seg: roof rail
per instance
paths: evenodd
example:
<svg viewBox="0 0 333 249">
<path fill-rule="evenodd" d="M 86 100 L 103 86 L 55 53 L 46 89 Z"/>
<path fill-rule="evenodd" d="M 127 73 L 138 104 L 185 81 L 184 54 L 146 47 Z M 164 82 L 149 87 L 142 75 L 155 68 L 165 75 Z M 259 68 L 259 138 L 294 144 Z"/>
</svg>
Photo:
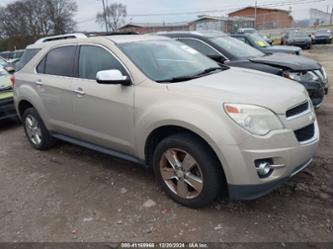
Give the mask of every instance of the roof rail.
<svg viewBox="0 0 333 249">
<path fill-rule="evenodd" d="M 70 39 L 87 38 L 87 36 L 85 34 L 81 33 L 73 33 L 71 34 L 65 34 L 53 36 L 44 37 L 37 40 L 34 44 L 39 44 L 47 42 L 55 41 L 60 40 Z"/>
<path fill-rule="evenodd" d="M 107 36 L 124 35 L 137 35 L 140 33 L 133 31 L 127 31 L 123 32 L 95 32 L 87 33 L 88 37 L 101 36 Z"/>
</svg>

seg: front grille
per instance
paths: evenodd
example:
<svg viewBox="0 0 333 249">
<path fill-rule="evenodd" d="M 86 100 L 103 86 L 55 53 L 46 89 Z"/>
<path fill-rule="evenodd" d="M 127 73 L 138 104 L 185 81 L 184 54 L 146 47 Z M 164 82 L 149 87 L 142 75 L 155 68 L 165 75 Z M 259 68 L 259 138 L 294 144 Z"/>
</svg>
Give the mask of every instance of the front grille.
<svg viewBox="0 0 333 249">
<path fill-rule="evenodd" d="M 309 125 L 303 128 L 299 129 L 295 131 L 294 132 L 296 137 L 299 142 L 303 142 L 309 140 L 314 137 L 315 129 L 314 123 Z"/>
<path fill-rule="evenodd" d="M 288 118 L 302 113 L 308 110 L 309 108 L 309 102 L 305 102 L 305 103 L 299 105 L 293 108 L 289 109 L 286 113 L 286 117 Z"/>
</svg>

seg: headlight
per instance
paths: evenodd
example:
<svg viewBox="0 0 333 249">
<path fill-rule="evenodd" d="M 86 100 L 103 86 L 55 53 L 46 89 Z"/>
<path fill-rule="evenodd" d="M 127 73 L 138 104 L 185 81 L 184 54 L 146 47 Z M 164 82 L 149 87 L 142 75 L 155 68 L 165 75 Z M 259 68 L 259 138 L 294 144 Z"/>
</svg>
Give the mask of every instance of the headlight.
<svg viewBox="0 0 333 249">
<path fill-rule="evenodd" d="M 299 82 L 310 81 L 316 81 L 320 80 L 320 79 L 315 73 L 311 71 L 299 72 L 287 72 L 286 70 L 283 74 L 283 76 L 292 80 L 299 81 Z"/>
<path fill-rule="evenodd" d="M 224 104 L 224 109 L 228 116 L 239 125 L 244 129 L 253 134 L 258 135 L 265 135 L 271 131 L 284 128 L 282 124 L 278 117 L 271 111 L 265 108 L 253 105 L 239 104 Z"/>
<path fill-rule="evenodd" d="M 321 67 L 322 72 L 325 80 L 327 79 L 327 74 L 325 69 L 323 68 L 325 67 Z"/>
</svg>

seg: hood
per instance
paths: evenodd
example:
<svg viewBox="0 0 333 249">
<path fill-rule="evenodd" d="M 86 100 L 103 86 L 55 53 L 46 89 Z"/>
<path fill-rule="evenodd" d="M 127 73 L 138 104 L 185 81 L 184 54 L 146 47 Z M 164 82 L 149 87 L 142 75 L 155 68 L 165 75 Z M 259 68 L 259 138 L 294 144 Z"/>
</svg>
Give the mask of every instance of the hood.
<svg viewBox="0 0 333 249">
<path fill-rule="evenodd" d="M 286 110 L 293 106 L 303 102 L 308 99 L 308 95 L 304 87 L 299 83 L 277 76 L 247 69 L 231 68 L 231 69 L 218 73 L 192 80 L 183 82 L 168 84 L 168 89 L 171 91 L 176 91 L 182 94 L 191 95 L 200 98 L 205 98 L 211 100 L 215 99 L 224 103 L 238 103 L 258 105 L 268 108 L 279 114 L 285 114 Z"/>
<path fill-rule="evenodd" d="M 325 32 L 321 33 L 316 33 L 315 32 L 314 37 L 330 37 L 333 35 L 331 33 L 327 32 L 323 33 Z"/>
<path fill-rule="evenodd" d="M 317 62 L 311 59 L 302 56 L 298 56 L 289 54 L 276 53 L 271 55 L 261 57 L 251 58 L 250 61 L 257 63 L 265 64 L 267 65 L 290 69 L 294 71 L 300 71 L 317 70 L 321 68 L 320 64 Z"/>
<path fill-rule="evenodd" d="M 272 53 L 276 53 L 278 52 L 294 54 L 301 51 L 301 48 L 294 46 L 289 46 L 275 45 L 277 46 L 273 46 L 267 47 L 266 46 L 265 51 L 268 51 Z"/>
</svg>

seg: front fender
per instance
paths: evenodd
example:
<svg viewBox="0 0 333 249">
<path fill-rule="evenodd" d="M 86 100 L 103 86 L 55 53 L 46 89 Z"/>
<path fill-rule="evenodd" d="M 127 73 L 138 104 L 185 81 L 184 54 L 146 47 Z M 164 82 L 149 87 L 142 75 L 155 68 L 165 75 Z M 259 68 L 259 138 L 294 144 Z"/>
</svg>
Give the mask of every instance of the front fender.
<svg viewBox="0 0 333 249">
<path fill-rule="evenodd" d="M 145 159 L 145 146 L 149 136 L 153 131 L 161 127 L 168 126 L 175 126 L 189 130 L 196 134 L 206 141 L 217 155 L 223 167 L 227 179 L 232 176 L 228 168 L 223 166 L 227 165 L 223 152 L 224 146 L 233 145 L 237 143 L 228 131 L 228 124 L 223 118 L 224 115 L 223 110 L 222 103 L 217 103 L 211 102 L 207 105 L 193 104 L 189 105 L 189 102 L 173 100 L 171 106 L 169 101 L 155 105 L 139 115 L 136 120 L 136 150 L 140 159 Z"/>
</svg>

